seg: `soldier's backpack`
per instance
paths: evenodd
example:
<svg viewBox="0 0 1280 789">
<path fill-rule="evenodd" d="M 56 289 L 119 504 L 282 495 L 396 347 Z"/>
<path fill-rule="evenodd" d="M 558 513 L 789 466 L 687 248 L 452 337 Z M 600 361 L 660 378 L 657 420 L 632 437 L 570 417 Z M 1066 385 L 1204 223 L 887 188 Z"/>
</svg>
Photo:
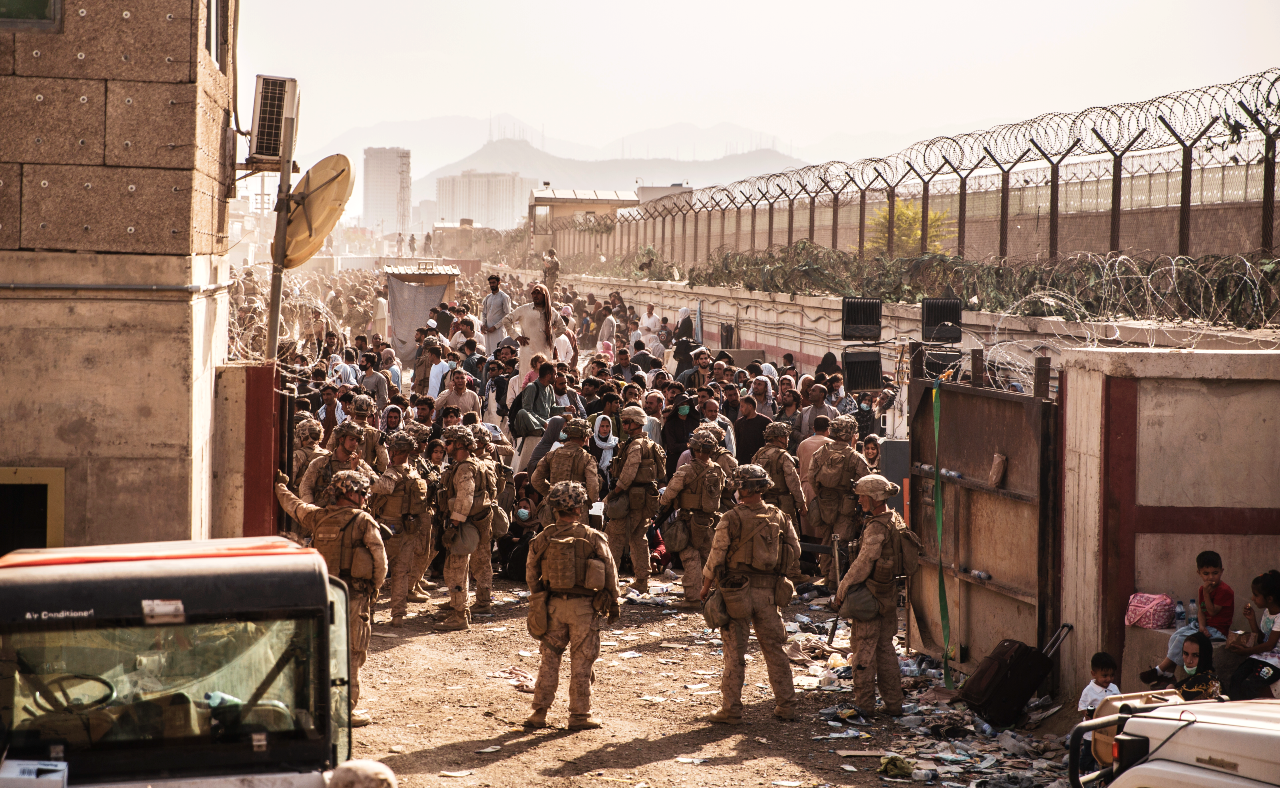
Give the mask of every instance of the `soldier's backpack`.
<svg viewBox="0 0 1280 789">
<path fill-rule="evenodd" d="M 740 546 L 734 557 L 736 562 L 748 566 L 757 572 L 773 572 L 778 566 L 781 557 L 782 527 L 764 513 L 755 515 L 755 520 L 743 527 Z"/>
<path fill-rule="evenodd" d="M 586 528 L 578 524 L 568 535 L 550 538 L 542 563 L 542 577 L 552 592 L 567 592 L 576 588 L 585 588 L 588 558 L 592 551 L 591 543 L 586 537 Z"/>
<path fill-rule="evenodd" d="M 816 475 L 816 481 L 821 487 L 832 488 L 840 488 L 846 484 L 849 478 L 846 470 L 847 458 L 839 455 L 834 452 L 825 453 L 819 464 L 819 469 Z M 820 460 L 815 457 L 815 461 Z"/>
<path fill-rule="evenodd" d="M 899 557 L 900 561 L 899 570 L 900 574 L 909 577 L 915 574 L 919 568 L 922 545 L 920 537 L 907 526 L 896 513 L 893 524 L 899 535 Z"/>
</svg>

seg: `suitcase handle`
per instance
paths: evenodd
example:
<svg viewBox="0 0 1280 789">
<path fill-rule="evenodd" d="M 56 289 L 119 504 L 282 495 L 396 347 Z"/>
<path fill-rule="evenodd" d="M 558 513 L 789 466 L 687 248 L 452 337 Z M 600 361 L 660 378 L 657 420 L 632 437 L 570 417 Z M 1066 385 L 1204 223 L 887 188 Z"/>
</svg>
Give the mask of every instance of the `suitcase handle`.
<svg viewBox="0 0 1280 789">
<path fill-rule="evenodd" d="M 1064 623 L 1058 629 L 1042 651 L 1044 655 L 1051 656 L 1055 653 L 1065 639 L 1066 635 L 1073 629 L 1073 625 L 1068 623 Z"/>
</svg>

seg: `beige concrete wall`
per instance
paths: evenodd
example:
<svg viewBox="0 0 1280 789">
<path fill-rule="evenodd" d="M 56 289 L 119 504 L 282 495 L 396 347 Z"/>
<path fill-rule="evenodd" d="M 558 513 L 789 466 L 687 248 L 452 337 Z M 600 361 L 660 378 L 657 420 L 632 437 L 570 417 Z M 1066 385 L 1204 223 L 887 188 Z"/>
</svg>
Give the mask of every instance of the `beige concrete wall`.
<svg viewBox="0 0 1280 789">
<path fill-rule="evenodd" d="M 217 429 L 213 435 L 211 447 L 212 463 L 212 486 L 211 536 L 215 538 L 243 537 L 244 508 L 246 380 L 245 366 L 226 366 L 217 368 L 213 409 Z"/>
<path fill-rule="evenodd" d="M 1280 465 L 1280 418 L 1275 409 L 1280 400 L 1280 381 L 1184 380 L 1153 378 L 1139 381 L 1138 420 L 1137 504 L 1146 506 L 1280 508 L 1280 488 L 1275 477 Z"/>
<path fill-rule="evenodd" d="M 1062 574 L 1061 622 L 1073 624 L 1074 630 L 1061 647 L 1060 684 L 1069 692 L 1077 692 L 1090 681 L 1089 658 L 1101 648 L 1102 639 L 1100 602 L 1097 593 L 1099 586 L 1099 537 L 1101 526 L 1100 482 L 1102 473 L 1102 408 L 1105 377 L 1100 373 L 1075 367 L 1068 360 L 1063 469 Z"/>
<path fill-rule="evenodd" d="M 1201 551 L 1214 550 L 1223 558 L 1223 580 L 1236 594 L 1236 606 L 1233 629 L 1243 629 L 1247 626 L 1241 611 L 1249 598 L 1252 579 L 1268 570 L 1280 568 L 1280 536 L 1269 535 L 1153 534 L 1138 534 L 1136 541 L 1136 553 L 1141 558 L 1136 567 L 1136 587 L 1139 592 L 1169 594 L 1174 600 L 1195 601 L 1200 581 L 1196 571 L 1196 557 Z"/>
</svg>

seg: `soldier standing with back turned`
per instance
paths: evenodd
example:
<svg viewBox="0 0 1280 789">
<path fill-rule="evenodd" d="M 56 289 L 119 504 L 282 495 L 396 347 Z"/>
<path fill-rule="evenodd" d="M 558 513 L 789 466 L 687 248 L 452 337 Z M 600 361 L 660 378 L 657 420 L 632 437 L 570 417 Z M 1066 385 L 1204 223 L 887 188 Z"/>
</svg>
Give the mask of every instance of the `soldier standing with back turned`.
<svg viewBox="0 0 1280 789">
<path fill-rule="evenodd" d="M 799 532 L 799 517 L 807 513 L 805 497 L 794 458 L 787 451 L 791 425 L 783 422 L 775 422 L 766 426 L 764 432 L 765 445 L 755 453 L 751 463 L 762 466 L 770 476 L 771 485 L 763 494 L 764 501 L 782 510 L 789 518 L 793 527 Z"/>
<path fill-rule="evenodd" d="M 570 420 L 563 428 L 563 445 L 543 456 L 537 465 L 531 479 L 532 486 L 545 497 L 558 482 L 573 481 L 583 485 L 587 495 L 587 507 L 599 499 L 599 475 L 597 461 L 584 447 L 591 433 L 590 424 L 584 419 L 576 418 Z M 545 528 L 556 522 L 556 516 L 545 500 L 539 516 Z"/>
<path fill-rule="evenodd" d="M 454 425 L 444 429 L 443 435 L 447 453 L 452 462 L 446 470 L 442 482 L 440 508 L 446 515 L 442 540 L 448 554 L 444 568 L 444 578 L 448 589 L 450 610 L 445 619 L 435 626 L 437 630 L 448 631 L 469 630 L 470 621 L 468 602 L 469 570 L 472 553 L 481 548 L 481 533 L 488 534 L 493 502 L 489 500 L 485 469 L 481 463 L 471 459 L 471 453 L 479 447 L 473 434 L 466 426 Z"/>
<path fill-rule="evenodd" d="M 594 664 L 599 657 L 601 620 L 607 615 L 610 624 L 619 618 L 617 576 L 606 535 L 582 524 L 588 494 L 578 482 L 564 481 L 554 485 L 546 496 L 557 520 L 533 538 L 530 545 L 525 576 L 531 592 L 529 630 L 541 643 L 541 662 L 534 693 L 533 712 L 523 725 L 527 728 L 545 728 L 547 711 L 555 699 L 562 656 L 567 646 L 571 649 L 571 676 L 569 692 L 569 730 L 601 728 L 602 722 L 591 715 L 591 688 Z"/>
<path fill-rule="evenodd" d="M 647 528 L 657 509 L 658 487 L 665 479 L 665 455 L 661 447 L 647 437 L 643 430 L 647 416 L 639 406 L 629 406 L 620 412 L 620 425 L 628 439 L 613 460 L 616 482 L 606 505 L 606 513 L 609 517 L 606 528 L 610 549 L 616 561 L 620 562 L 623 549 L 629 546 L 635 577 L 632 587 L 639 594 L 647 594 L 650 568 Z M 613 506 L 626 511 L 621 515 L 609 514 Z"/>
<path fill-rule="evenodd" d="M 687 442 L 693 460 L 679 467 L 660 496 L 659 506 L 663 507 L 678 500 L 679 504 L 677 519 L 672 525 L 668 550 L 674 550 L 677 546 L 685 572 L 682 582 L 686 601 L 697 602 L 703 582 L 701 568 L 710 552 L 722 493 L 727 481 L 720 466 L 710 461 L 711 455 L 718 443 L 711 433 L 699 430 L 694 432 Z"/>
<path fill-rule="evenodd" d="M 809 464 L 807 481 L 817 494 L 810 507 L 810 524 L 823 544 L 831 545 L 833 534 L 844 540 L 858 538 L 855 529 L 859 506 L 853 493 L 854 483 L 869 473 L 866 461 L 851 444 L 857 430 L 857 423 L 853 416 L 843 415 L 831 422 L 829 434 L 833 441 L 818 448 Z M 819 555 L 819 564 L 828 587 L 834 585 L 840 580 L 834 577 L 834 568 L 831 555 Z"/>
<path fill-rule="evenodd" d="M 288 477 L 277 471 L 276 495 L 284 511 L 299 524 L 303 536 L 312 538 L 311 546 L 324 557 L 329 574 L 342 579 L 347 585 L 350 593 L 348 603 L 348 629 L 350 645 L 351 726 L 364 726 L 371 722 L 368 714 L 356 709 L 360 694 L 359 671 L 366 659 L 371 632 L 371 615 L 373 602 L 387 575 L 387 560 L 378 524 L 363 508 L 369 489 L 369 479 L 358 471 L 344 470 L 334 474 L 322 496 L 331 503 L 323 507 L 306 504 L 287 489 Z"/>
<path fill-rule="evenodd" d="M 373 482 L 370 491 L 373 496 L 369 508 L 370 513 L 393 532 L 388 549 L 391 558 L 391 627 L 401 627 L 406 613 L 410 586 L 418 580 L 412 577 L 412 569 L 426 552 L 426 541 L 430 533 L 429 525 L 431 516 L 426 483 L 409 464 L 410 457 L 417 447 L 416 442 L 407 432 L 400 431 L 392 435 L 389 441 L 390 464 L 385 472 Z"/>
<path fill-rule="evenodd" d="M 721 628 L 725 666 L 721 682 L 722 708 L 709 717 L 712 722 L 735 725 L 742 723 L 741 693 L 744 681 L 749 627 L 753 624 L 775 698 L 775 716 L 788 721 L 795 719 L 795 691 L 788 658 L 782 650 L 787 636 L 778 606 L 788 603 L 794 591 L 791 579 L 799 577 L 799 542 L 793 526 L 779 509 L 763 502 L 761 494 L 772 483 L 762 467 L 749 464 L 737 468 L 740 503 L 720 519 L 705 568 L 701 596 L 705 600 L 710 595 L 713 582 L 721 591 L 730 620 Z"/>
</svg>

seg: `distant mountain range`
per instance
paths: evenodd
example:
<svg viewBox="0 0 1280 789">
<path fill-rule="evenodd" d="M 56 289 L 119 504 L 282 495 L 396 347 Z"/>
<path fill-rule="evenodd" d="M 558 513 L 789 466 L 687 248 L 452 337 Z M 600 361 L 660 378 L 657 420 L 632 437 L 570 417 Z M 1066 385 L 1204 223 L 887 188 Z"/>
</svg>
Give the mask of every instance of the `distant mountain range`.
<svg viewBox="0 0 1280 789">
<path fill-rule="evenodd" d="M 705 161 L 692 160 L 616 158 L 597 161 L 586 161 L 555 156 L 535 148 L 528 141 L 505 139 L 487 143 L 470 155 L 439 168 L 413 182 L 413 200 L 434 199 L 437 178 L 472 169 L 482 172 L 517 172 L 540 183 L 548 180 L 554 188 L 604 190 L 635 190 L 638 177 L 644 186 L 663 186 L 685 182 L 696 187 L 725 183 L 758 174 L 801 166 L 805 163 L 767 148 Z"/>
</svg>

